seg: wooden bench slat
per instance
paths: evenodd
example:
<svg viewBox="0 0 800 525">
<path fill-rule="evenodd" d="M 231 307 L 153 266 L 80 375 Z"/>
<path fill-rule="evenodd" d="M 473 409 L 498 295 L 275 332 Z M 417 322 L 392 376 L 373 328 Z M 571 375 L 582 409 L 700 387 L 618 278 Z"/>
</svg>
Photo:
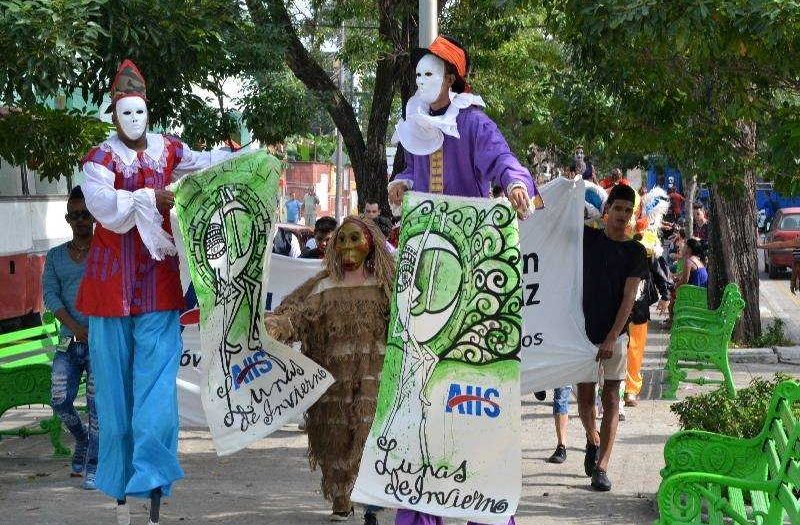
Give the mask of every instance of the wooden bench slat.
<svg viewBox="0 0 800 525">
<path fill-rule="evenodd" d="M 781 468 L 782 463 L 773 440 L 766 441 L 766 449 L 765 451 L 766 461 L 769 468 L 768 475 L 768 479 L 772 479 L 776 476 L 782 475 Z"/>
<path fill-rule="evenodd" d="M 783 422 L 788 435 L 794 433 L 797 429 L 797 421 L 792 408 L 786 400 L 780 400 L 777 408 L 778 416 Z"/>
<path fill-rule="evenodd" d="M 0 358 L 6 358 L 21 354 L 28 353 L 32 351 L 56 346 L 58 343 L 58 337 L 50 338 L 30 341 L 17 345 L 0 349 Z"/>
<path fill-rule="evenodd" d="M 754 522 L 758 525 L 762 525 L 769 509 L 769 498 L 767 494 L 761 491 L 754 491 L 750 491 L 750 497 Z"/>
<path fill-rule="evenodd" d="M 0 369 L 4 369 L 6 370 L 34 364 L 43 364 L 52 365 L 52 357 L 46 353 L 37 354 L 9 363 L 0 364 Z"/>
<path fill-rule="evenodd" d="M 724 519 L 723 515 L 721 511 L 715 509 L 712 502 L 707 502 L 708 521 L 709 525 L 724 525 Z M 708 487 L 709 489 L 716 497 L 721 498 L 722 496 L 722 487 L 717 484 L 709 484 Z"/>
<path fill-rule="evenodd" d="M 788 438 L 785 432 L 783 422 L 779 419 L 777 419 L 772 422 L 770 432 L 770 439 L 774 442 L 779 458 L 784 458 L 787 451 Z"/>
<path fill-rule="evenodd" d="M 59 331 L 59 325 L 56 323 L 20 330 L 4 334 L 0 334 L 0 345 L 4 346 L 13 343 L 27 339 L 30 339 L 45 336 L 57 335 Z"/>
<path fill-rule="evenodd" d="M 788 516 L 793 524 L 800 523 L 800 509 L 798 509 L 798 502 L 792 491 L 787 485 L 783 484 L 779 488 L 777 498 L 784 510 L 784 514 Z"/>
<path fill-rule="evenodd" d="M 727 498 L 733 510 L 745 518 L 747 515 L 742 491 L 738 488 L 734 487 L 727 487 Z"/>
<path fill-rule="evenodd" d="M 787 477 L 791 484 L 795 486 L 800 486 L 800 463 L 796 460 L 790 460 L 787 470 Z"/>
</svg>

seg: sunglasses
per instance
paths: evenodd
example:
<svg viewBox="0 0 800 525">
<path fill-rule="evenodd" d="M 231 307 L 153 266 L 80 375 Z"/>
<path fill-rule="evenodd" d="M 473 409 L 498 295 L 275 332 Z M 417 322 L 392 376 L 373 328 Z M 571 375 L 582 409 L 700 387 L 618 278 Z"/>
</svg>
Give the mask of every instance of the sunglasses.
<svg viewBox="0 0 800 525">
<path fill-rule="evenodd" d="M 81 219 L 85 219 L 93 222 L 94 218 L 92 214 L 87 210 L 81 210 L 79 211 L 74 211 L 70 212 L 65 215 L 66 220 L 72 222 L 77 221 Z"/>
</svg>

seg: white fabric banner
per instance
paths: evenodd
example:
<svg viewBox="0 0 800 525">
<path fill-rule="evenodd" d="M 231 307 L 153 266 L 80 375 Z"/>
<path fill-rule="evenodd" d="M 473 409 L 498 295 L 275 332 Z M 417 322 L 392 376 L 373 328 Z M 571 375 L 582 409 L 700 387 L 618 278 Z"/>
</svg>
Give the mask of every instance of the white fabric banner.
<svg viewBox="0 0 800 525">
<path fill-rule="evenodd" d="M 595 359 L 597 349 L 586 336 L 582 304 L 583 282 L 583 220 L 585 187 L 583 181 L 572 181 L 559 177 L 540 188 L 546 208 L 535 211 L 531 219 L 519 222 L 523 283 L 523 331 L 521 361 L 521 390 L 522 394 L 585 382 L 598 381 L 598 365 Z"/>
<path fill-rule="evenodd" d="M 181 257 L 180 261 L 181 279 L 188 310 L 181 317 L 183 348 L 178 379 L 179 410 L 182 428 L 208 428 L 202 406 L 199 387 L 204 377 L 201 367 L 202 357 L 200 344 L 199 313 L 196 297 L 189 276 L 185 259 Z M 299 286 L 322 270 L 322 261 L 314 259 L 298 259 L 271 253 L 270 277 L 265 298 L 265 311 L 271 311 L 280 304 L 283 298 Z M 177 235 L 176 242 L 180 254 L 184 253 L 181 237 Z M 176 223 L 172 231 L 178 231 Z"/>
<path fill-rule="evenodd" d="M 364 449 L 357 480 L 351 497 L 354 501 L 383 507 L 408 508 L 434 515 L 490 524 L 505 524 L 516 511 L 521 491 L 519 357 L 522 328 L 522 296 L 517 218 L 508 202 L 410 192 L 404 199 L 397 274 L 375 419 Z"/>
</svg>

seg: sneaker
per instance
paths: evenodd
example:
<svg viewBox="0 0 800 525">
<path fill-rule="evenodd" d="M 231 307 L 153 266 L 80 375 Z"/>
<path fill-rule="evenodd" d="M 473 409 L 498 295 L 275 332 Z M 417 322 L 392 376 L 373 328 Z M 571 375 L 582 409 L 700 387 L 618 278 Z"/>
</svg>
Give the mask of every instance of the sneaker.
<svg viewBox="0 0 800 525">
<path fill-rule="evenodd" d="M 624 406 L 629 407 L 637 407 L 639 404 L 638 400 L 636 395 L 629 393 L 625 393 L 624 396 Z"/>
<path fill-rule="evenodd" d="M 364 517 L 364 525 L 378 525 L 378 522 L 376 514 L 372 512 L 365 512 Z"/>
<path fill-rule="evenodd" d="M 97 475 L 93 472 L 87 472 L 83 482 L 83 490 L 97 490 L 95 479 Z"/>
<path fill-rule="evenodd" d="M 565 461 L 567 456 L 566 449 L 564 445 L 557 445 L 557 446 L 554 452 L 546 461 L 550 463 L 560 464 Z"/>
<path fill-rule="evenodd" d="M 609 479 L 605 470 L 599 468 L 595 468 L 594 474 L 592 475 L 591 486 L 594 490 L 599 491 L 610 491 L 612 486 L 611 482 Z"/>
<path fill-rule="evenodd" d="M 72 473 L 77 474 L 83 474 L 85 467 L 87 450 L 88 448 L 88 438 L 81 441 L 76 441 L 74 454 L 73 452 L 71 465 Z"/>
<path fill-rule="evenodd" d="M 128 504 L 118 504 L 116 507 L 116 513 L 117 525 L 131 525 L 131 519 Z"/>
<path fill-rule="evenodd" d="M 584 467 L 586 476 L 592 477 L 596 469 L 596 466 L 598 455 L 599 446 L 595 445 L 591 443 L 587 443 L 586 448 L 584 463 Z"/>
<path fill-rule="evenodd" d="M 340 522 L 347 521 L 350 517 L 354 515 L 354 508 L 351 507 L 350 511 L 334 512 L 332 513 L 329 519 L 333 522 Z"/>
<path fill-rule="evenodd" d="M 546 397 L 546 391 L 538 391 L 534 393 L 535 398 L 540 401 L 544 401 Z"/>
</svg>

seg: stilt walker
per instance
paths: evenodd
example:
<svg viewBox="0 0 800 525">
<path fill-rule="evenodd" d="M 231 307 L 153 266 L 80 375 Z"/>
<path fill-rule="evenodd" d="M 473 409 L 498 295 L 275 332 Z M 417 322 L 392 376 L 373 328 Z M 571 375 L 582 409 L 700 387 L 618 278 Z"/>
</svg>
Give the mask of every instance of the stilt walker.
<svg viewBox="0 0 800 525">
<path fill-rule="evenodd" d="M 164 188 L 181 175 L 209 166 L 231 155 L 227 152 L 194 152 L 176 138 L 146 133 L 148 122 L 145 81 L 135 64 L 127 59 L 119 67 L 112 86 L 110 110 L 117 133 L 88 153 L 83 162 L 85 204 L 97 221 L 77 302 L 78 309 L 89 316 L 89 345 L 95 378 L 99 433 L 99 456 L 96 487 L 117 500 L 117 524 L 130 525 L 127 496 L 150 498 L 150 524 L 158 524 L 161 495 L 170 496 L 172 483 L 184 477 L 177 458 L 178 410 L 175 384 L 182 347 L 178 315 L 184 305 L 175 246 L 172 241 L 169 214 L 174 195 Z"/>
<path fill-rule="evenodd" d="M 406 119 L 398 124 L 394 139 L 404 146 L 406 167 L 389 185 L 389 200 L 393 210 L 401 209 L 403 193 L 408 190 L 468 197 L 489 197 L 493 185 L 500 186 L 520 218 L 526 218 L 531 207 L 541 207 L 542 202 L 529 171 L 520 164 L 494 122 L 482 110 L 483 100 L 473 93 L 467 81 L 470 65 L 469 55 L 459 42 L 450 37 L 439 36 L 426 48 L 417 50 L 415 69 L 417 90 L 406 105 Z M 443 525 L 443 518 L 408 509 L 399 509 L 396 516 L 396 525 Z M 509 525 L 514 523 L 513 516 L 509 521 Z"/>
</svg>

